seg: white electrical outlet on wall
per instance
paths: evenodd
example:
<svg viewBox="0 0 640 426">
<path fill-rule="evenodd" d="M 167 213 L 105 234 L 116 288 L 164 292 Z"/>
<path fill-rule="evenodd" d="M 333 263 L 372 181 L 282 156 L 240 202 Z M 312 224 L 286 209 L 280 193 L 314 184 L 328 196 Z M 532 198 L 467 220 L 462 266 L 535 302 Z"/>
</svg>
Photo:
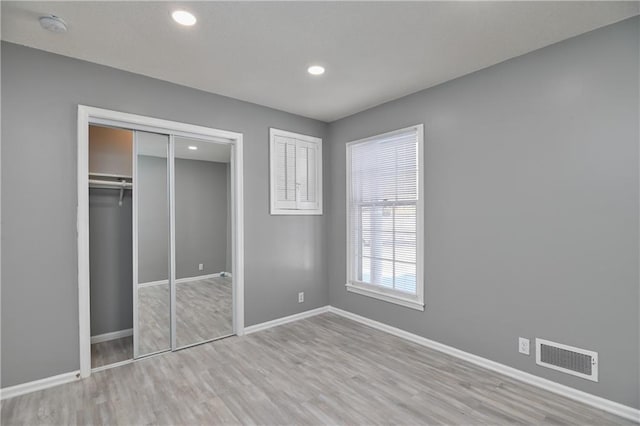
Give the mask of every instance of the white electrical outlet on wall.
<svg viewBox="0 0 640 426">
<path fill-rule="evenodd" d="M 199 270 L 202 271 L 204 270 L 204 266 L 201 262 L 198 267 Z"/>
<path fill-rule="evenodd" d="M 519 353 L 527 355 L 530 355 L 530 343 L 529 339 L 524 338 L 520 337 L 519 340 Z"/>
<path fill-rule="evenodd" d="M 299 292 L 298 295 L 298 303 L 303 303 L 304 301 L 304 292 Z"/>
</svg>

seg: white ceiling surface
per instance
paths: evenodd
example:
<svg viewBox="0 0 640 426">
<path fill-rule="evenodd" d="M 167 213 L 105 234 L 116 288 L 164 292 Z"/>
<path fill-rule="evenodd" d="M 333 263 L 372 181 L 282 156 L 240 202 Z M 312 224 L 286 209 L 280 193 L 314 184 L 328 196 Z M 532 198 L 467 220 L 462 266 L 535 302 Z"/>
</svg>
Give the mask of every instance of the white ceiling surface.
<svg viewBox="0 0 640 426">
<path fill-rule="evenodd" d="M 382 103 L 472 72 L 553 43 L 638 14 L 639 2 L 339 2 L 14 2 L 2 1 L 2 39 L 8 41 L 130 71 L 325 121 L 332 121 Z M 37 17 L 52 13 L 66 20 L 69 30 L 66 34 L 55 34 L 41 29 Z M 178 7 L 193 12 L 199 21 L 192 27 L 182 27 L 171 21 L 170 12 Z M 323 64 L 328 71 L 321 77 L 308 76 L 306 68 L 312 64 Z"/>
</svg>

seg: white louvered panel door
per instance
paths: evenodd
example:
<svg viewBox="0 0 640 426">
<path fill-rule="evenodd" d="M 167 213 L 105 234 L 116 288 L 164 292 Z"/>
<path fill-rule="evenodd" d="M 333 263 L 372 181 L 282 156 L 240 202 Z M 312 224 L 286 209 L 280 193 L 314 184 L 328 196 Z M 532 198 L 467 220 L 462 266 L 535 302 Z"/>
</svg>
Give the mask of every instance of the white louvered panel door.
<svg viewBox="0 0 640 426">
<path fill-rule="evenodd" d="M 276 198 L 279 207 L 285 209 L 293 209 L 297 208 L 296 187 L 296 142 L 294 139 L 278 136 L 275 137 L 276 158 L 276 164 L 278 165 L 276 173 Z"/>
<path fill-rule="evenodd" d="M 316 166 L 317 144 L 296 140 L 296 162 L 297 168 L 296 172 L 297 206 L 298 209 L 312 209 L 317 208 L 317 202 L 316 185 L 317 173 Z"/>
<path fill-rule="evenodd" d="M 270 136 L 270 214 L 285 215 L 308 214 L 322 214 L 322 139 L 314 137 L 271 128 Z"/>
</svg>

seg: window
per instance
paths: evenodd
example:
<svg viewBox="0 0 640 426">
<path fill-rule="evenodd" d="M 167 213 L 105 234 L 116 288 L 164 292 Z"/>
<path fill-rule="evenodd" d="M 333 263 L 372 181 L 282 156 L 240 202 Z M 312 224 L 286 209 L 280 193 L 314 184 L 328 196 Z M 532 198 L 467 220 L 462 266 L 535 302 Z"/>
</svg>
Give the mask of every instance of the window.
<svg viewBox="0 0 640 426">
<path fill-rule="evenodd" d="M 271 128 L 270 135 L 270 210 L 272 215 L 322 214 L 322 139 Z"/>
<path fill-rule="evenodd" d="M 347 211 L 348 231 L 347 290 L 424 311 L 423 260 L 423 126 L 417 125 L 408 128 L 353 142 L 347 144 Z"/>
</svg>

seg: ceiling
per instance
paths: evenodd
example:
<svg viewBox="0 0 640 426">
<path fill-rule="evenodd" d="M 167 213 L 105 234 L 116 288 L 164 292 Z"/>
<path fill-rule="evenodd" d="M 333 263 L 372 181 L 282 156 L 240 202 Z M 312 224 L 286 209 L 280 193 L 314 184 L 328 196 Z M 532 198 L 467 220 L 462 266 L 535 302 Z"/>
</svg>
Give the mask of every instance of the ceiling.
<svg viewBox="0 0 640 426">
<path fill-rule="evenodd" d="M 2 2 L 2 39 L 8 41 L 145 75 L 325 121 L 332 121 L 382 103 L 472 72 L 559 41 L 638 14 L 640 7 L 638 2 L 344 2 L 105 2 Z M 39 27 L 38 16 L 55 13 L 68 23 L 68 33 L 56 35 Z M 193 12 L 199 21 L 192 27 L 181 27 L 171 20 L 170 13 L 178 7 Z M 305 71 L 312 63 L 326 66 L 326 74 L 312 77 Z"/>
</svg>

